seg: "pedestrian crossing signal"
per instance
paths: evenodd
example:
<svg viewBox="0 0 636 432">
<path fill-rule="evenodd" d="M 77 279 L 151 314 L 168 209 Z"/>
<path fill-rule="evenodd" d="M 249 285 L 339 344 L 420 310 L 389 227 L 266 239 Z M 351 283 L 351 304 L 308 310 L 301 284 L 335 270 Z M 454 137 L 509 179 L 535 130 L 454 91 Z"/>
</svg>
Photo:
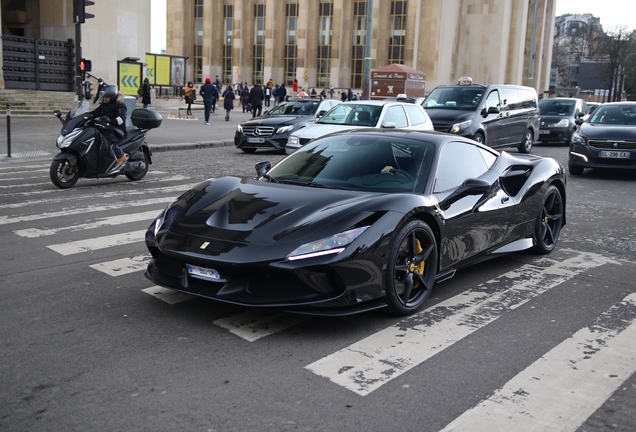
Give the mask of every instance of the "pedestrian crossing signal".
<svg viewBox="0 0 636 432">
<path fill-rule="evenodd" d="M 95 14 L 86 13 L 85 8 L 86 6 L 90 6 L 95 4 L 95 2 L 90 0 L 73 0 L 73 22 L 77 24 L 78 23 L 84 23 L 86 19 L 94 18 Z"/>
<path fill-rule="evenodd" d="M 92 69 L 92 64 L 91 60 L 83 59 L 81 59 L 79 65 L 80 72 L 84 73 L 86 72 L 90 72 Z"/>
</svg>

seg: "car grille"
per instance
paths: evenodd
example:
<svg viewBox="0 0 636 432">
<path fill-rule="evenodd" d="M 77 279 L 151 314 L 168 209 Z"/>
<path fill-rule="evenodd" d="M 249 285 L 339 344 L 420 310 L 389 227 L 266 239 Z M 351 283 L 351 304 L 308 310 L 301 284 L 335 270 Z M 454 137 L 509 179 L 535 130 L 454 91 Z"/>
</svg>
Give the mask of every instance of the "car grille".
<svg viewBox="0 0 636 432">
<path fill-rule="evenodd" d="M 448 133 L 450 130 L 451 124 L 445 123 L 439 123 L 433 122 L 433 126 L 435 131 Z"/>
<path fill-rule="evenodd" d="M 243 126 L 243 134 L 248 137 L 257 137 L 266 138 L 272 136 L 274 132 L 274 128 L 269 126 Z"/>
<path fill-rule="evenodd" d="M 299 141 L 301 146 L 303 146 L 309 143 L 312 139 L 302 138 Z"/>
<path fill-rule="evenodd" d="M 636 141 L 626 141 L 604 140 L 589 140 L 589 146 L 598 149 L 621 150 L 636 150 Z"/>
</svg>

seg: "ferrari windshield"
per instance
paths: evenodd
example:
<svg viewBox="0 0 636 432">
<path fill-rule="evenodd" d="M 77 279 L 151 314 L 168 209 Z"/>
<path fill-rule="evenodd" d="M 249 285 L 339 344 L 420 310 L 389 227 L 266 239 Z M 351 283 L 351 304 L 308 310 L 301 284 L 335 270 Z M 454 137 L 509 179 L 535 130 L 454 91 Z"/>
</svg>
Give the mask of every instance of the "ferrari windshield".
<svg viewBox="0 0 636 432">
<path fill-rule="evenodd" d="M 382 111 L 382 106 L 380 105 L 352 104 L 348 103 L 339 105 L 333 108 L 316 122 L 318 124 L 331 124 L 357 126 L 375 126 L 377 123 Z"/>
<path fill-rule="evenodd" d="M 268 181 L 313 187 L 324 187 L 375 192 L 413 192 L 422 188 L 427 179 L 430 168 L 434 146 L 430 143 L 384 134 L 350 133 L 330 136 L 316 140 L 283 160 L 268 172 L 262 181 Z"/>
<path fill-rule="evenodd" d="M 602 105 L 595 110 L 589 121 L 592 124 L 597 124 L 632 125 L 636 125 L 636 104 L 621 104 L 620 106 L 614 105 Z"/>
<path fill-rule="evenodd" d="M 481 86 L 452 86 L 448 87 L 439 87 L 433 90 L 427 98 L 423 101 L 422 106 L 426 108 L 439 108 L 450 109 L 473 110 L 477 108 L 484 94 L 485 88 Z"/>
<path fill-rule="evenodd" d="M 314 114 L 319 104 L 318 100 L 310 100 L 306 101 L 286 102 L 278 105 L 272 109 L 268 111 L 267 115 L 270 116 L 297 115 L 309 115 Z"/>
</svg>

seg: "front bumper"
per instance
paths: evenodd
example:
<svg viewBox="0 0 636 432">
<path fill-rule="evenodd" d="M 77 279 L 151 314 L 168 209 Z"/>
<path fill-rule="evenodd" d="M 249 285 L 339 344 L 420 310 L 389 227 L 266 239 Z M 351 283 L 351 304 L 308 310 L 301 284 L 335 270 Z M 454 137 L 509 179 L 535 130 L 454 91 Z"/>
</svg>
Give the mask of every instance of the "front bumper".
<svg viewBox="0 0 636 432">
<path fill-rule="evenodd" d="M 235 147 L 239 149 L 243 148 L 266 149 L 284 150 L 288 139 L 289 134 L 275 134 L 268 137 L 248 137 L 236 130 L 234 141 Z"/>
<path fill-rule="evenodd" d="M 629 147 L 619 145 L 614 147 L 615 141 L 608 141 L 605 143 L 597 141 L 598 146 L 584 145 L 580 143 L 571 143 L 569 154 L 569 164 L 575 166 L 585 168 L 605 168 L 636 169 L 636 143 L 632 143 Z"/>
<path fill-rule="evenodd" d="M 569 142 L 571 138 L 573 131 L 567 128 L 541 128 L 539 132 L 538 140 L 542 142 Z"/>
</svg>

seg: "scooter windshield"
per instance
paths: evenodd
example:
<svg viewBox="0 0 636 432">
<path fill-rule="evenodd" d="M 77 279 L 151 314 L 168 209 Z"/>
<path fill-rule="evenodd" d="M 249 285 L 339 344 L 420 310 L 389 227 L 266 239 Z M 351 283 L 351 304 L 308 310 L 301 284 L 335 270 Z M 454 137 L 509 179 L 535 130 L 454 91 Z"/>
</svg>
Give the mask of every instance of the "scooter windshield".
<svg viewBox="0 0 636 432">
<path fill-rule="evenodd" d="M 85 101 L 76 101 L 72 110 L 70 111 L 69 115 L 69 119 L 72 118 L 79 116 L 89 111 L 90 106 L 88 102 L 89 101 L 83 100 Z"/>
</svg>

